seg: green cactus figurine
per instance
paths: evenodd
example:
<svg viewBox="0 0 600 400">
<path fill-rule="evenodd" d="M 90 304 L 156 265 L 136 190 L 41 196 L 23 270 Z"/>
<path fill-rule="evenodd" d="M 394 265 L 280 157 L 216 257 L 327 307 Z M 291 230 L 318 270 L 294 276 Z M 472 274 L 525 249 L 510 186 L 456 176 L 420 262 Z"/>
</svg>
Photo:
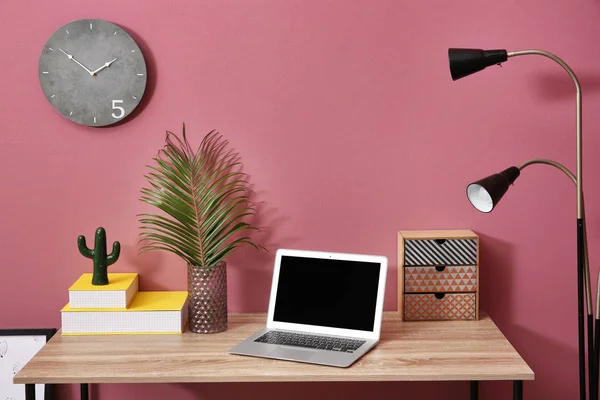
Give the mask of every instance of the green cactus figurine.
<svg viewBox="0 0 600 400">
<path fill-rule="evenodd" d="M 106 234 L 104 228 L 100 227 L 96 230 L 95 237 L 95 246 L 93 250 L 87 247 L 85 238 L 82 234 L 78 238 L 78 247 L 81 254 L 85 257 L 93 259 L 94 267 L 93 274 L 92 285 L 108 285 L 109 282 L 108 277 L 107 268 L 118 260 L 120 253 L 120 244 L 117 240 L 113 244 L 112 252 L 107 256 L 106 243 Z"/>
</svg>

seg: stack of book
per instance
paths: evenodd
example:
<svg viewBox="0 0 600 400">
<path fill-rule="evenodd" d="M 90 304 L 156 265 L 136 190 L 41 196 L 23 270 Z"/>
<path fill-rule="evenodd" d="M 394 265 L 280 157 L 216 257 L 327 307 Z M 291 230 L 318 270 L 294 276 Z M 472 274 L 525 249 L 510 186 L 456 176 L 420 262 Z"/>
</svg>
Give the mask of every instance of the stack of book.
<svg viewBox="0 0 600 400">
<path fill-rule="evenodd" d="M 156 291 L 138 292 L 138 273 L 108 273 L 109 285 L 95 286 L 91 284 L 93 274 L 89 273 L 81 276 L 69 289 L 69 303 L 61 310 L 63 335 L 98 335 L 121 334 L 179 334 L 183 332 L 188 319 L 187 304 L 188 293 L 184 291 Z"/>
</svg>

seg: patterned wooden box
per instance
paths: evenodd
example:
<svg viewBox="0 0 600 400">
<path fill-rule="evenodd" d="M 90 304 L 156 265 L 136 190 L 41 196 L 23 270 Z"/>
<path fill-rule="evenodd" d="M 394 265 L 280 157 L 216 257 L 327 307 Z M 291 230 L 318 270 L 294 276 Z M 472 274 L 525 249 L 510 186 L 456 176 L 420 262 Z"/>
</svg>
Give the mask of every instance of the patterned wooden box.
<svg viewBox="0 0 600 400">
<path fill-rule="evenodd" d="M 441 320 L 475 320 L 479 318 L 479 238 L 472 230 L 434 230 L 432 231 L 398 231 L 398 309 L 404 321 Z"/>
</svg>

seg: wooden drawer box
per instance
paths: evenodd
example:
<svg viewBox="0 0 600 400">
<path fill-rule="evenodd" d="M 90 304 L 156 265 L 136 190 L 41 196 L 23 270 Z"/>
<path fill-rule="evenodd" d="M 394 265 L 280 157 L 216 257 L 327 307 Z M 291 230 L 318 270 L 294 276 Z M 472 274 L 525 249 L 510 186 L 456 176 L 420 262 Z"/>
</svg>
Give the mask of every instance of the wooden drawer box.
<svg viewBox="0 0 600 400">
<path fill-rule="evenodd" d="M 441 320 L 478 320 L 479 286 L 479 238 L 472 230 L 436 230 L 434 231 L 402 231 L 398 233 L 398 309 L 404 321 Z"/>
<path fill-rule="evenodd" d="M 421 266 L 417 267 L 413 266 L 404 266 L 404 285 L 405 293 L 462 292 L 477 292 L 477 268 L 475 264 L 471 266 Z"/>
<path fill-rule="evenodd" d="M 404 320 L 409 321 L 438 320 L 476 320 L 476 297 L 475 293 L 460 293 L 438 294 L 429 293 L 431 294 L 405 294 L 405 313 Z"/>
<path fill-rule="evenodd" d="M 475 265 L 477 262 L 477 239 L 459 239 L 411 240 L 405 240 L 404 247 L 404 265 Z"/>
</svg>

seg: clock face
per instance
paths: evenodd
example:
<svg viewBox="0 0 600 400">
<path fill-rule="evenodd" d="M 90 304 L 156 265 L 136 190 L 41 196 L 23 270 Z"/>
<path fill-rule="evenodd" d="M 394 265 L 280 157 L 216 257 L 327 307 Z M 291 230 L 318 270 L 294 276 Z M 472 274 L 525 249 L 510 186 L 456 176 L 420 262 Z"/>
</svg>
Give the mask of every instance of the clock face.
<svg viewBox="0 0 600 400">
<path fill-rule="evenodd" d="M 124 119 L 133 111 L 140 102 L 145 90 L 147 78 L 145 61 L 143 55 L 134 40 L 121 28 L 106 21 L 95 19 L 86 19 L 71 22 L 58 29 L 49 39 L 45 45 L 39 60 L 39 77 L 44 94 L 52 106 L 65 117 L 78 124 L 97 127 L 111 125 Z"/>
</svg>

